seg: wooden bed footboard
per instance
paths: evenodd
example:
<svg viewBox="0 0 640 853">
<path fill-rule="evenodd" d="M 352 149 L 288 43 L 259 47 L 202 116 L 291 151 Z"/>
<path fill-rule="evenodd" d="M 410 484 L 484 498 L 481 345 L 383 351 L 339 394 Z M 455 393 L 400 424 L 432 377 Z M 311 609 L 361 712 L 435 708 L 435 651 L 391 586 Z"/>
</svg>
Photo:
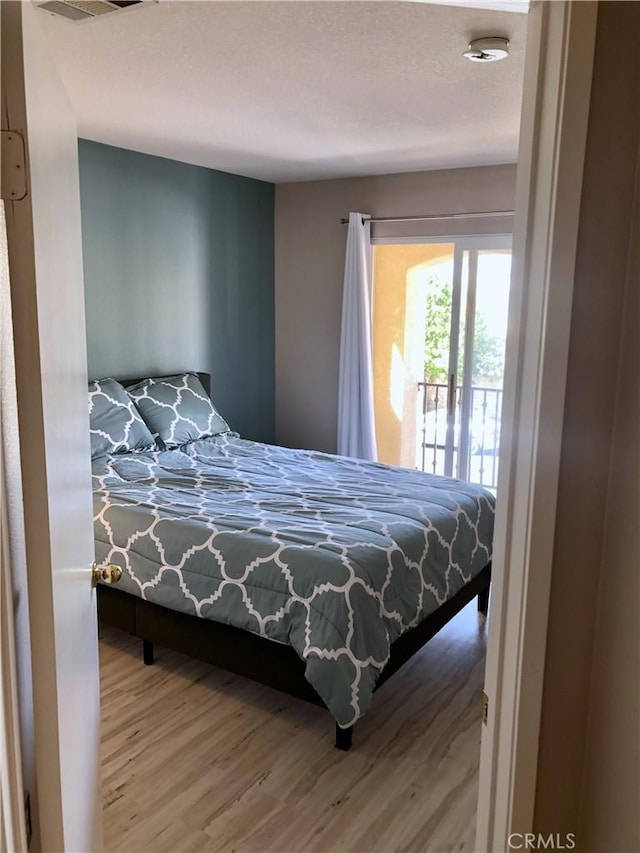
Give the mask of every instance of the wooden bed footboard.
<svg viewBox="0 0 640 853">
<path fill-rule="evenodd" d="M 98 611 L 100 620 L 143 640 L 144 663 L 153 664 L 153 643 L 158 644 L 243 676 L 296 697 L 324 707 L 323 701 L 304 676 L 305 664 L 293 648 L 225 624 L 172 610 L 128 594 L 113 587 L 98 584 Z M 491 574 L 491 562 L 481 572 L 421 623 L 401 636 L 392 644 L 390 658 L 377 683 L 376 689 L 384 683 L 467 604 L 477 597 L 479 613 L 487 614 Z M 351 747 L 352 729 L 341 729 L 336 726 L 336 747 L 345 750 Z"/>
</svg>

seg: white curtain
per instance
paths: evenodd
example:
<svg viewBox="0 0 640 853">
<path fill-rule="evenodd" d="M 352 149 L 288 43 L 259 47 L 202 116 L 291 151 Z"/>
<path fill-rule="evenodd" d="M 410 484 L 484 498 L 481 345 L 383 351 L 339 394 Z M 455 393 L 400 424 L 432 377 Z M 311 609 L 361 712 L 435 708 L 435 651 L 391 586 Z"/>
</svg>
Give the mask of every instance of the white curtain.
<svg viewBox="0 0 640 853">
<path fill-rule="evenodd" d="M 375 431 L 373 392 L 372 331 L 372 289 L 370 227 L 369 216 L 352 212 L 349 216 L 344 279 L 339 374 L 338 405 L 338 437 L 337 448 L 339 454 L 375 461 L 377 457 Z"/>
</svg>

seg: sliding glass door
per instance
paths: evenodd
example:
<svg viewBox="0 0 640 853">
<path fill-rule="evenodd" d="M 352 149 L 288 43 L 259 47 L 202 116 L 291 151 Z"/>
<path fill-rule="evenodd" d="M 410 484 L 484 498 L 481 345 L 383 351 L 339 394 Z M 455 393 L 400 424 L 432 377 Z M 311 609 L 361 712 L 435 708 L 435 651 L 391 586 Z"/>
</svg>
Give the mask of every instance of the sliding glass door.
<svg viewBox="0 0 640 853">
<path fill-rule="evenodd" d="M 457 238 L 448 242 L 378 244 L 374 248 L 374 368 L 376 376 L 376 422 L 381 460 L 419 468 L 432 473 L 453 476 L 496 488 L 499 457 L 500 425 L 511 257 L 510 237 Z"/>
</svg>

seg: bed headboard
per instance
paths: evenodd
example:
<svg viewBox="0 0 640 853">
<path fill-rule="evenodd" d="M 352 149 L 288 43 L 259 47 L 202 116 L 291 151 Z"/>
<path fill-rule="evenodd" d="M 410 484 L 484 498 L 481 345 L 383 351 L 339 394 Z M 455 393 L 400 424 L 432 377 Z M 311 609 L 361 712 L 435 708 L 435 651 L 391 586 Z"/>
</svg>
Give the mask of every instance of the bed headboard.
<svg viewBox="0 0 640 853">
<path fill-rule="evenodd" d="M 166 374 L 159 376 L 151 376 L 147 375 L 142 377 L 130 377 L 117 379 L 125 387 L 129 387 L 148 378 L 155 378 L 160 379 L 170 375 L 175 375 L 179 373 L 190 372 L 196 373 L 202 384 L 208 396 L 211 396 L 211 374 L 203 372 L 193 371 L 177 371 L 173 374 Z"/>
</svg>

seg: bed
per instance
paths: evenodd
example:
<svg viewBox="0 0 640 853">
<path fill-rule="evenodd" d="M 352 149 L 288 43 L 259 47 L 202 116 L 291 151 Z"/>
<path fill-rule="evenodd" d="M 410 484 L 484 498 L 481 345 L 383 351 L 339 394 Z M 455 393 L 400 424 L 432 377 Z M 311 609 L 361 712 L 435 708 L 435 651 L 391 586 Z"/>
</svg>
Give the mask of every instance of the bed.
<svg viewBox="0 0 640 853">
<path fill-rule="evenodd" d="M 495 501 L 490 492 L 463 482 L 349 458 L 246 441 L 232 431 L 210 401 L 210 376 L 186 373 L 140 380 L 98 380 L 90 385 L 96 553 L 97 565 L 118 564 L 124 573 L 118 587 L 98 585 L 99 618 L 142 639 L 144 662 L 152 664 L 155 642 L 328 708 L 336 723 L 336 747 L 349 749 L 355 723 L 369 708 L 374 692 L 447 622 L 477 595 L 479 612 L 487 614 Z"/>
</svg>

